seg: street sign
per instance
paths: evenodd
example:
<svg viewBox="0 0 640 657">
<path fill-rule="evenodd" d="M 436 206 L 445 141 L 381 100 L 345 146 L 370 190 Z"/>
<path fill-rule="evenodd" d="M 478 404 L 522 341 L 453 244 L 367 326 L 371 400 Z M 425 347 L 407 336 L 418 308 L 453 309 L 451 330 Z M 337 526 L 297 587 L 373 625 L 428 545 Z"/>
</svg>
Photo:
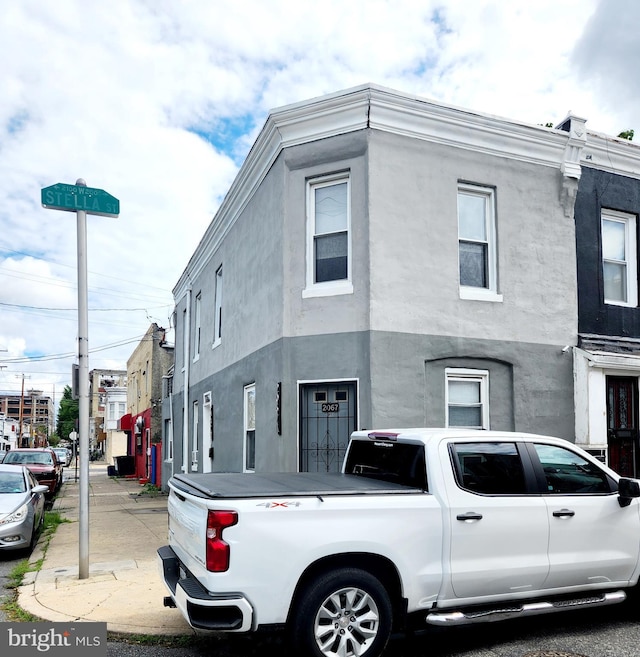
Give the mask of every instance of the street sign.
<svg viewBox="0 0 640 657">
<path fill-rule="evenodd" d="M 111 217 L 117 217 L 119 213 L 119 200 L 103 190 L 77 185 L 58 183 L 41 190 L 41 200 L 43 208 L 75 212 L 84 211 L 89 214 Z"/>
</svg>

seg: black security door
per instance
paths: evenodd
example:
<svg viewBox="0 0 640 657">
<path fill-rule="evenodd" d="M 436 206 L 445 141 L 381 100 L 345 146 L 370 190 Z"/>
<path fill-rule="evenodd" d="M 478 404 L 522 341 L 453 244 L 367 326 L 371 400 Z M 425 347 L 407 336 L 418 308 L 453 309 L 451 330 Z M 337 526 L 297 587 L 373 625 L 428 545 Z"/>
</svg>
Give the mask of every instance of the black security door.
<svg viewBox="0 0 640 657">
<path fill-rule="evenodd" d="M 607 377 L 607 410 L 608 432 L 608 465 L 622 476 L 635 477 L 638 470 L 638 387 L 637 378 L 627 377 Z"/>
<path fill-rule="evenodd" d="M 300 472 L 340 472 L 341 466 L 351 433 L 355 430 L 357 421 L 356 412 L 356 382 L 329 382 L 302 385 L 300 389 Z"/>
</svg>

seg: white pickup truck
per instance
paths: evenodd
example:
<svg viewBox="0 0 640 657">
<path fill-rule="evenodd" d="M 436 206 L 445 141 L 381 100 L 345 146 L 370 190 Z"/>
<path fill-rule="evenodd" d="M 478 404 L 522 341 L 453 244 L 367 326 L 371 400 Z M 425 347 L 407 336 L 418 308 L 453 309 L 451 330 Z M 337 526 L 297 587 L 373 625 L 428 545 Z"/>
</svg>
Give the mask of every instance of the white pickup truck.
<svg viewBox="0 0 640 657">
<path fill-rule="evenodd" d="M 427 624 L 443 626 L 504 619 L 621 602 L 638 581 L 640 570 L 640 480 L 623 478 L 573 444 L 557 438 L 518 433 L 446 429 L 403 429 L 383 431 L 359 431 L 352 434 L 341 474 L 286 473 L 270 474 L 177 474 L 170 480 L 168 544 L 158 550 L 159 568 L 169 593 L 163 604 L 177 607 L 194 629 L 245 633 L 276 626 L 287 629 L 296 654 L 320 657 L 378 656 L 383 652 L 391 632 Z"/>
</svg>

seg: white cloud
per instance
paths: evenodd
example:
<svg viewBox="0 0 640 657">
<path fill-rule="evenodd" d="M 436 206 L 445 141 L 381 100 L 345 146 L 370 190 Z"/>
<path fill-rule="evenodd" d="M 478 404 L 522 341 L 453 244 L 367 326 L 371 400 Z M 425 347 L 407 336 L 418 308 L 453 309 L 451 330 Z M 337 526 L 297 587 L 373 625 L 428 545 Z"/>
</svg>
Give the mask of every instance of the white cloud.
<svg viewBox="0 0 640 657">
<path fill-rule="evenodd" d="M 570 109 L 587 118 L 589 127 L 609 133 L 640 125 L 637 119 L 640 84 L 634 70 L 638 47 L 627 24 L 639 13 L 633 1 L 566 0 L 562 2 L 518 0 L 328 0 L 324 2 L 276 0 L 111 0 L 108 4 L 76 1 L 6 0 L 0 27 L 0 85 L 4 96 L 0 108 L 0 305 L 0 356 L 0 361 L 26 354 L 68 354 L 76 351 L 77 318 L 72 312 L 37 308 L 68 308 L 76 305 L 76 226 L 74 213 L 45 210 L 40 205 L 40 189 L 58 182 L 73 183 L 80 177 L 119 198 L 122 209 L 119 219 L 88 216 L 90 348 L 125 343 L 90 355 L 90 367 L 122 368 L 152 318 L 167 327 L 172 300 L 171 291 L 224 196 L 270 109 L 369 81 L 454 105 L 532 123 L 561 120 Z M 46 361 L 8 363 L 0 372 L 0 389 L 15 389 L 17 372 L 32 371 L 34 387 L 41 381 L 63 390 L 73 357 Z"/>
</svg>

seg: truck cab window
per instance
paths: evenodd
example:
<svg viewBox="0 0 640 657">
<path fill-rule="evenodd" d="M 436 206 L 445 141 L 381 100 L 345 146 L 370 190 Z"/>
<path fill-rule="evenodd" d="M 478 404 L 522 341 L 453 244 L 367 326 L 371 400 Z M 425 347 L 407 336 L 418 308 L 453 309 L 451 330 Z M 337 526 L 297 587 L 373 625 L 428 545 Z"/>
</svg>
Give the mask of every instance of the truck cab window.
<svg viewBox="0 0 640 657">
<path fill-rule="evenodd" d="M 459 443 L 452 446 L 452 455 L 457 482 L 460 487 L 475 493 L 486 494 L 523 494 L 527 492 L 524 470 L 515 443 L 484 443 Z"/>
<path fill-rule="evenodd" d="M 350 446 L 345 467 L 345 473 L 359 475 L 418 488 L 428 491 L 424 446 L 419 444 L 396 443 L 380 441 L 353 441 Z"/>
<path fill-rule="evenodd" d="M 585 459 L 571 450 L 560 447 L 549 445 L 536 444 L 535 449 L 546 477 L 547 492 L 551 494 L 602 493 L 610 493 L 615 492 L 616 488 L 615 482 L 602 470 L 595 464 Z"/>
</svg>

